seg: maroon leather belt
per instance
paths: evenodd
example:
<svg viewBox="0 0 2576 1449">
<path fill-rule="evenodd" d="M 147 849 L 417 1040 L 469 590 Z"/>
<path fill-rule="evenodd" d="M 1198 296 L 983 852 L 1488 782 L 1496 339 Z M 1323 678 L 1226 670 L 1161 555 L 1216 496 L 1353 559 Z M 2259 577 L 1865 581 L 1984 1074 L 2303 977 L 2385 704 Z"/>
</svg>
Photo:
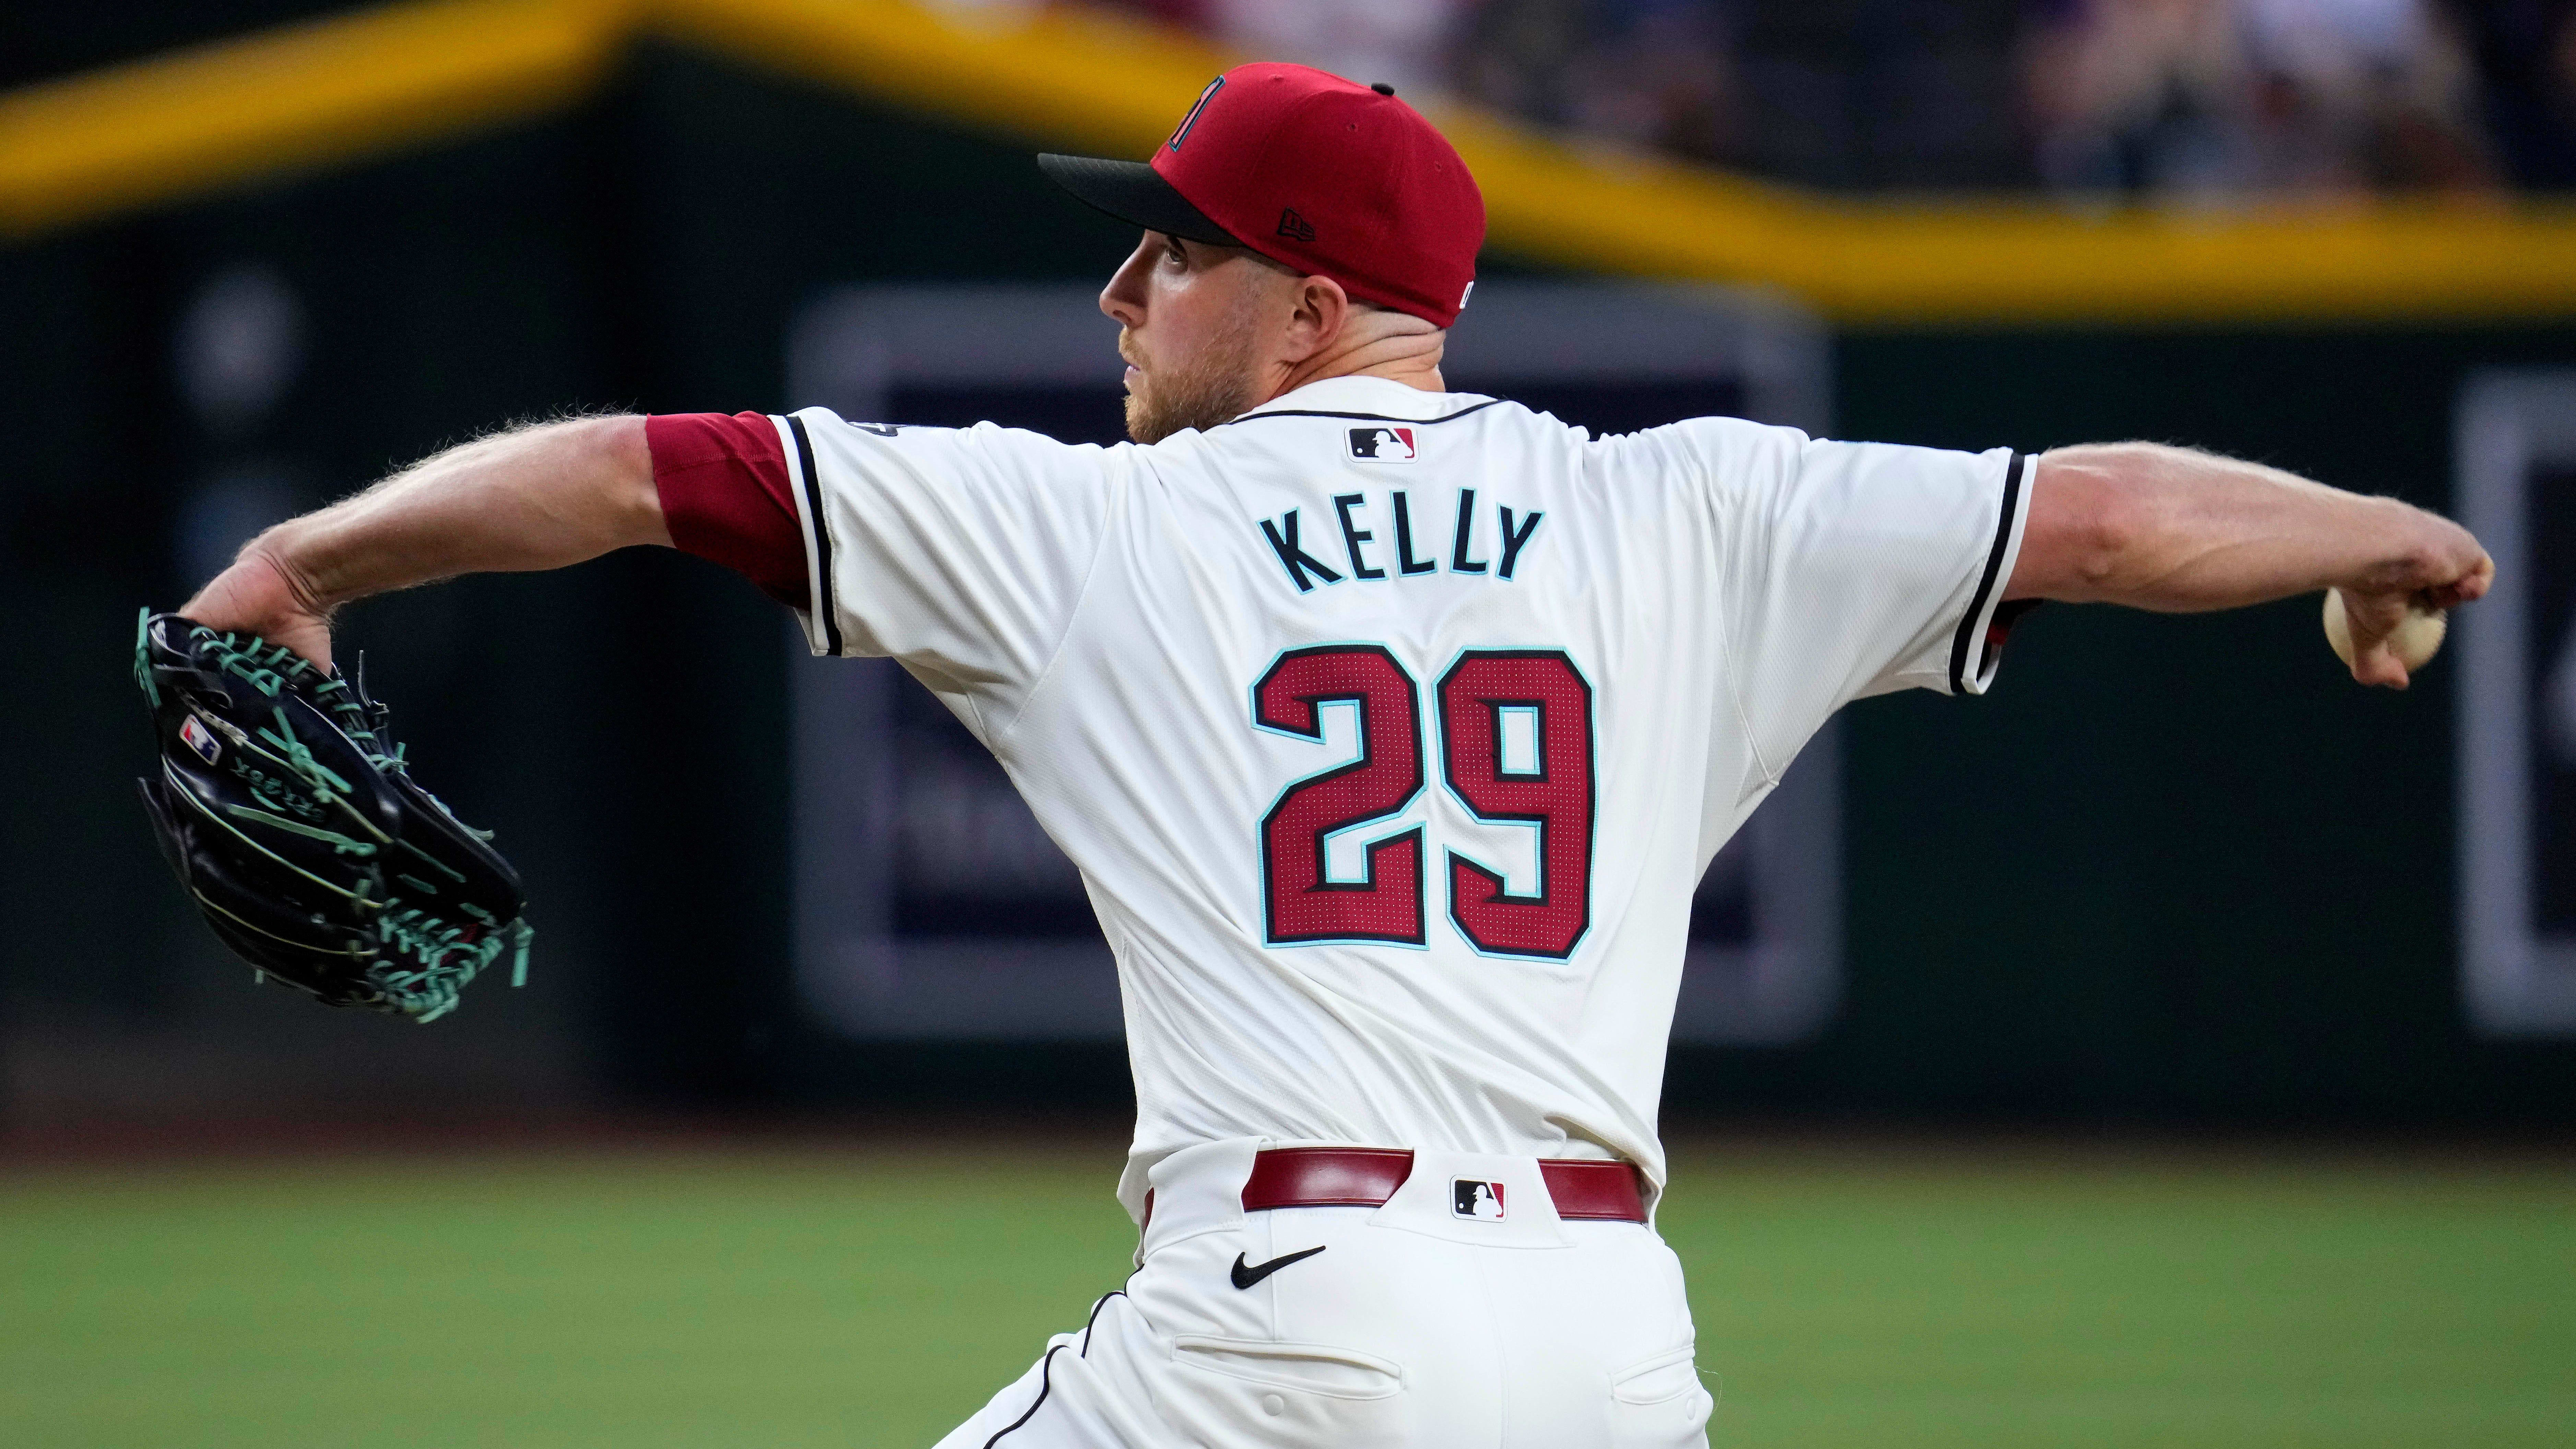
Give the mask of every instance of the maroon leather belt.
<svg viewBox="0 0 2576 1449">
<path fill-rule="evenodd" d="M 1259 1151 L 1241 1195 L 1245 1211 L 1317 1206 L 1380 1206 L 1390 1199 L 1411 1173 L 1414 1153 L 1403 1149 L 1301 1147 Z M 1541 1159 L 1540 1173 L 1561 1219 L 1615 1220 L 1642 1224 L 1647 1221 L 1639 1172 L 1625 1161 Z M 1146 1210 L 1150 1222 L 1151 1195 Z"/>
</svg>

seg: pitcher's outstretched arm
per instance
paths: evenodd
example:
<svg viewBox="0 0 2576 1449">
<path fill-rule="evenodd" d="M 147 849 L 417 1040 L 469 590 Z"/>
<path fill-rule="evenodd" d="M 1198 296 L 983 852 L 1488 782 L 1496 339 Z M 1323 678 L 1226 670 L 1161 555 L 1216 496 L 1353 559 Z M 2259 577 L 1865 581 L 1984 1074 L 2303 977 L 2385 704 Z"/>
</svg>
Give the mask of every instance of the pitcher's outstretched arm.
<svg viewBox="0 0 2576 1449">
<path fill-rule="evenodd" d="M 180 612 L 210 627 L 256 632 L 326 666 L 330 664 L 329 616 L 341 603 L 469 573 L 542 570 L 568 566 L 629 545 L 672 543 L 656 489 L 642 416 L 602 416 L 531 425 L 489 435 L 421 461 L 340 502 L 268 529 L 246 545 L 234 563 L 192 597 Z"/>
<path fill-rule="evenodd" d="M 2172 613 L 2241 607 L 2333 587 L 2343 591 L 2354 638 L 2353 676 L 2361 683 L 2404 687 L 2408 674 L 2387 642 L 2411 607 L 2445 609 L 2480 598 L 2492 581 L 2493 563 L 2471 534 L 2447 519 L 2391 498 L 2348 493 L 2272 468 L 2166 445 L 2131 442 L 2062 448 L 2038 458 L 2024 539 L 2005 598 L 2115 603 Z"/>
</svg>

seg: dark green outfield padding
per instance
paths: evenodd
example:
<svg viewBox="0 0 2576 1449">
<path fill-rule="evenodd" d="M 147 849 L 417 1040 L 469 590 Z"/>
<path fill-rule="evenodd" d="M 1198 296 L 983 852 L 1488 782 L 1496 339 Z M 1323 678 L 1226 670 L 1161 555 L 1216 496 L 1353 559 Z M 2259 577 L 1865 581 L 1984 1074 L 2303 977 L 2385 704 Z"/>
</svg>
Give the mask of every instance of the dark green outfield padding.
<svg viewBox="0 0 2576 1449">
<path fill-rule="evenodd" d="M 1111 1200 L 1116 1149 L 1012 1155 L 853 1148 L 792 1154 L 21 1172 L 0 1178 L 0 1443 L 19 1449 L 515 1447 L 519 1449 L 774 1449 L 926 1445 L 1024 1368 L 1126 1273 L 1132 1234 Z M 1716 1446 L 2234 1447 L 2564 1446 L 2576 1412 L 2576 1171 L 2499 1166 L 2080 1158 L 1797 1153 L 1688 1154 L 1663 1225 L 1691 1271 L 1703 1368 L 1720 1394 Z"/>
</svg>

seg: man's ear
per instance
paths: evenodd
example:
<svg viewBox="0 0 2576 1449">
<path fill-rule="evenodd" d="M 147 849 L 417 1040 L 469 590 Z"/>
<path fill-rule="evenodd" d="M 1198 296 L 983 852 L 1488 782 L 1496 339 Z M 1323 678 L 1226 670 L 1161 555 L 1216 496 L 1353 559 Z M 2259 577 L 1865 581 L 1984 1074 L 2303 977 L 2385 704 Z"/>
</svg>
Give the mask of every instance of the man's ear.
<svg viewBox="0 0 2576 1449">
<path fill-rule="evenodd" d="M 1347 326 L 1353 305 L 1338 282 L 1326 276 L 1312 275 L 1296 278 L 1288 329 L 1288 362 L 1301 363 L 1333 346 Z"/>
</svg>

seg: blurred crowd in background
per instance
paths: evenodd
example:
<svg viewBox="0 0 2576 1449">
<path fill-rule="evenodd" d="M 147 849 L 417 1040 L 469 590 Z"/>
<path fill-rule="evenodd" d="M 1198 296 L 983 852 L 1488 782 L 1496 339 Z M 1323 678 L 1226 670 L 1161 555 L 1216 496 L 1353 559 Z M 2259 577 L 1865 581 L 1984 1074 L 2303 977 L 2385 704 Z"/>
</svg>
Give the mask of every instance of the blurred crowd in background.
<svg viewBox="0 0 2576 1449">
<path fill-rule="evenodd" d="M 2046 188 L 2073 197 L 2131 196 L 2222 204 L 2237 199 L 2576 188 L 2576 0 L 1301 0 L 1108 0 L 1199 31 L 1243 53 L 1302 60 L 1359 80 L 1392 82 L 1409 95 L 1455 94 L 1592 141 L 1639 147 L 1801 183 L 1840 189 Z"/>
</svg>

